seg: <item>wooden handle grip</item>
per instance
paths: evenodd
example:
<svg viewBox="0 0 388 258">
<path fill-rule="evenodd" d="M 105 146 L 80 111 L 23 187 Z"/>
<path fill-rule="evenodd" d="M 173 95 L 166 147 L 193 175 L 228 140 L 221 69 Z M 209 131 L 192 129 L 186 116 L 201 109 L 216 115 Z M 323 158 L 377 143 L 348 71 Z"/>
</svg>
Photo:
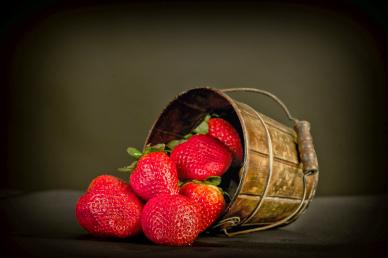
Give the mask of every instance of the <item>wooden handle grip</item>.
<svg viewBox="0 0 388 258">
<path fill-rule="evenodd" d="M 296 129 L 299 154 L 301 161 L 303 165 L 303 172 L 306 174 L 312 174 L 318 172 L 319 169 L 317 157 L 313 142 L 312 136 L 310 132 L 310 123 L 307 121 L 296 121 L 294 127 L 295 131 Z"/>
</svg>

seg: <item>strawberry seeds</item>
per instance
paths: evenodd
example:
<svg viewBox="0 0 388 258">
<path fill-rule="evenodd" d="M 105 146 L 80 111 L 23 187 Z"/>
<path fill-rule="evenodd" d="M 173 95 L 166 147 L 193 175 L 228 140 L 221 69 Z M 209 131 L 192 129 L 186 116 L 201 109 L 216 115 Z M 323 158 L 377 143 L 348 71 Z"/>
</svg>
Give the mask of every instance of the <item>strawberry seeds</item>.
<svg viewBox="0 0 388 258">
<path fill-rule="evenodd" d="M 221 118 L 212 118 L 208 115 L 200 125 L 182 139 L 176 139 L 166 144 L 159 144 L 152 146 L 147 146 L 143 153 L 134 148 L 128 148 L 127 152 L 134 158 L 134 162 L 128 166 L 118 169 L 122 172 L 130 172 L 129 183 L 110 175 L 102 175 L 92 180 L 87 191 L 78 201 L 76 207 L 76 217 L 80 225 L 91 234 L 100 237 L 109 237 L 126 238 L 142 233 L 153 243 L 164 245 L 183 246 L 192 244 L 201 232 L 206 231 L 220 216 L 226 206 L 224 196 L 225 192 L 218 186 L 221 181 L 221 176 L 232 166 L 236 167 L 241 164 L 243 157 L 243 149 L 238 133 L 229 122 Z"/>
</svg>

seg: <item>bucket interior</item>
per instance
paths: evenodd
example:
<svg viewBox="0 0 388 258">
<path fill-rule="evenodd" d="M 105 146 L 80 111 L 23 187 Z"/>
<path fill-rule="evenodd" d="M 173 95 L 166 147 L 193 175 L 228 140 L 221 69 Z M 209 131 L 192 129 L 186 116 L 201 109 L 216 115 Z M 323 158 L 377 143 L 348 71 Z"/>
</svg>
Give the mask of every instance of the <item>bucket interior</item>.
<svg viewBox="0 0 388 258">
<path fill-rule="evenodd" d="M 145 144 L 153 145 L 161 143 L 167 143 L 172 140 L 182 138 L 200 124 L 207 114 L 216 114 L 232 124 L 239 134 L 244 150 L 245 144 L 244 136 L 239 116 L 236 112 L 235 105 L 232 99 L 217 90 L 206 88 L 197 88 L 185 92 L 179 95 L 171 102 L 167 106 L 156 121 L 149 133 Z M 240 167 L 232 167 L 223 175 L 221 187 L 232 197 L 234 196 L 240 179 L 239 174 Z"/>
</svg>

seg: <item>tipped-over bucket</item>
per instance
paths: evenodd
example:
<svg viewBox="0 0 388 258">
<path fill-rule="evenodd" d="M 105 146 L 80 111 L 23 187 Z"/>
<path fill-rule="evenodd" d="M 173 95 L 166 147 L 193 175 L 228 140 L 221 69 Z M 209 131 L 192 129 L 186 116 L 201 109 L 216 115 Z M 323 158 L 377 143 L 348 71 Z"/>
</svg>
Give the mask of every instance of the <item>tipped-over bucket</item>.
<svg viewBox="0 0 388 258">
<path fill-rule="evenodd" d="M 238 130 L 244 149 L 244 160 L 242 166 L 236 169 L 230 169 L 223 177 L 223 189 L 228 191 L 232 198 L 218 222 L 214 225 L 214 229 L 219 229 L 229 236 L 261 230 L 284 225 L 293 221 L 306 210 L 314 195 L 318 180 L 318 164 L 310 133 L 310 124 L 305 121 L 300 121 L 292 117 L 283 102 L 271 93 L 261 90 L 249 88 L 238 88 L 221 90 L 209 88 L 195 88 L 179 94 L 173 101 L 168 104 L 154 124 L 147 137 L 146 144 L 167 143 L 172 140 L 182 138 L 199 124 L 208 113 L 216 113 L 231 123 Z M 264 115 L 245 104 L 231 98 L 225 93 L 240 91 L 262 94 L 271 98 L 281 105 L 288 117 L 295 124 L 293 129 Z"/>
</svg>

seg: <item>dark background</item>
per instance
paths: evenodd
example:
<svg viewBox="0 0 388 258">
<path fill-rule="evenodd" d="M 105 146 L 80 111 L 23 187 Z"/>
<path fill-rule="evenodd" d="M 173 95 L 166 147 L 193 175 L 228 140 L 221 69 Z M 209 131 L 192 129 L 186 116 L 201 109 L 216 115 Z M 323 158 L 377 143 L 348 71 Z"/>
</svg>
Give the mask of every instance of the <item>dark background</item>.
<svg viewBox="0 0 388 258">
<path fill-rule="evenodd" d="M 385 5 L 366 1 L 323 1 L 209 2 L 150 2 L 112 3 L 81 1 L 74 2 L 50 1 L 17 1 L 17 3 L 2 5 L 0 31 L 2 143 L 1 184 L 3 189 L 24 191 L 52 189 L 84 189 L 92 178 L 106 171 L 121 176 L 115 169 L 129 162 L 125 150 L 127 146 L 141 147 L 148 130 L 164 106 L 178 93 L 193 87 L 208 86 L 217 88 L 236 87 L 255 87 L 271 91 L 285 102 L 295 117 L 310 120 L 321 169 L 318 195 L 341 195 L 386 193 L 387 179 L 386 161 L 387 103 L 387 10 Z M 247 94 L 235 94 L 234 97 L 283 122 L 288 123 L 279 107 L 267 99 Z"/>
</svg>

